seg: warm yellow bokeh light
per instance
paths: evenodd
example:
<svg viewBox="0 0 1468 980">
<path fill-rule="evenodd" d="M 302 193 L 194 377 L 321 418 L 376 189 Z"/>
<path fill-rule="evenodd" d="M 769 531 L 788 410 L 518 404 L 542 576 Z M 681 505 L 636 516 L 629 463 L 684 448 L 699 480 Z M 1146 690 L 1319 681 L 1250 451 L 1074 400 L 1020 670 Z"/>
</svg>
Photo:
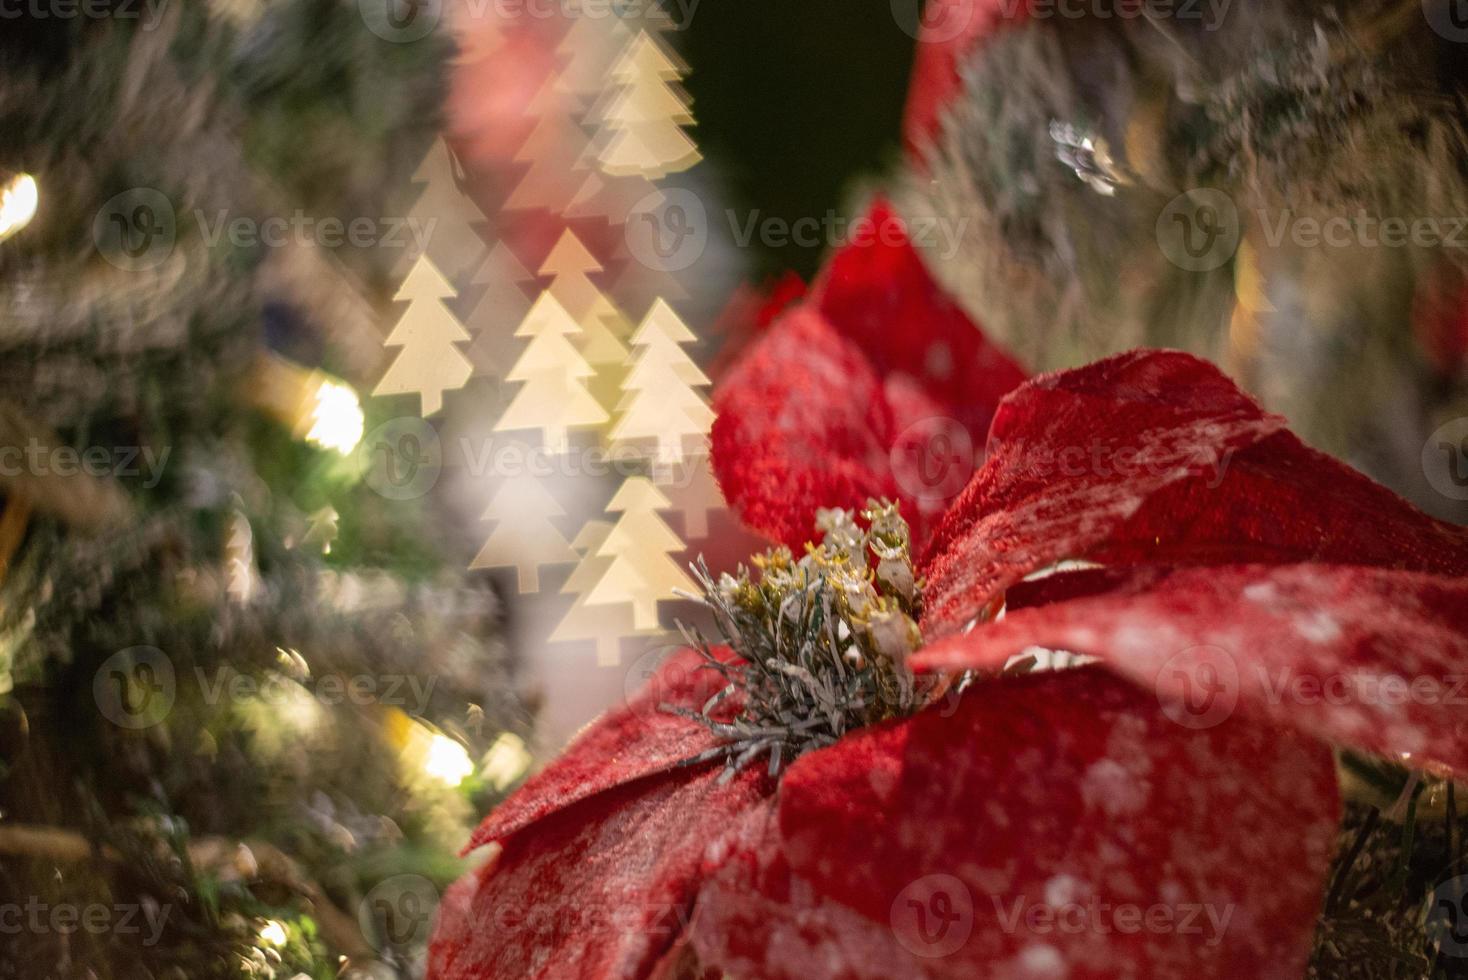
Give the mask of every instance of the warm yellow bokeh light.
<svg viewBox="0 0 1468 980">
<path fill-rule="evenodd" d="M 432 733 L 423 760 L 422 767 L 425 774 L 447 786 L 453 787 L 458 785 L 473 772 L 474 766 L 465 748 L 456 741 L 441 734 Z"/>
<path fill-rule="evenodd" d="M 364 429 L 364 416 L 356 392 L 347 385 L 330 380 L 323 380 L 316 391 L 310 426 L 305 438 L 312 444 L 347 455 L 354 451 L 362 437 Z"/>
<path fill-rule="evenodd" d="M 503 791 L 523 777 L 530 767 L 532 760 L 523 740 L 513 733 L 506 732 L 501 734 L 485 753 L 481 766 L 484 779 L 498 791 Z"/>
<path fill-rule="evenodd" d="M 35 215 L 39 201 L 39 193 L 37 184 L 33 177 L 28 174 L 21 173 L 14 176 L 0 189 L 0 240 L 7 238 L 27 225 Z"/>
<path fill-rule="evenodd" d="M 267 944 L 277 947 L 285 945 L 288 938 L 284 926 L 276 920 L 268 920 L 260 930 L 259 935 L 260 940 Z"/>
</svg>

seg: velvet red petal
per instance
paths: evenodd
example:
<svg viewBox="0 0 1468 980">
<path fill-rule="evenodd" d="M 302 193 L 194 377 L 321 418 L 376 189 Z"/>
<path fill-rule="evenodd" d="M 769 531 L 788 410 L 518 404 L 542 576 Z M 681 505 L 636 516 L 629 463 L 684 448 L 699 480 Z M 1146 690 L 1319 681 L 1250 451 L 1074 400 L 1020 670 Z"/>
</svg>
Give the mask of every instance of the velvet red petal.
<svg viewBox="0 0 1468 980">
<path fill-rule="evenodd" d="M 997 603 L 1004 590 L 1030 573 L 1066 558 L 1088 558 L 1107 564 L 1154 563 L 1204 564 L 1308 561 L 1379 565 L 1447 574 L 1468 574 L 1468 531 L 1437 521 L 1335 459 L 1308 448 L 1207 363 L 1178 352 L 1138 351 L 1034 381 L 1005 400 L 992 428 L 986 464 L 946 516 L 929 547 L 926 635 L 933 639 L 953 632 Z"/>
<path fill-rule="evenodd" d="M 811 306 L 801 306 L 782 317 L 727 377 L 715 394 L 716 419 L 711 432 L 712 461 L 726 499 L 749 526 L 797 549 L 813 536 L 817 508 L 838 506 L 861 507 L 868 497 L 899 497 L 888 457 L 895 434 L 895 416 L 885 397 L 882 380 L 855 344 L 843 338 Z"/>
<path fill-rule="evenodd" d="M 434 980 L 561 980 L 565 978 L 644 978 L 661 962 L 688 926 L 706 849 L 747 809 L 768 793 L 761 773 L 749 769 L 728 784 L 718 783 L 722 768 L 665 773 L 612 789 L 538 820 L 533 832 L 510 837 L 494 860 L 454 885 L 442 903 L 430 948 L 428 976 Z"/>
<path fill-rule="evenodd" d="M 707 370 L 715 381 L 720 380 L 758 338 L 787 310 L 802 300 L 808 291 L 805 282 L 795 273 L 787 272 L 780 278 L 766 282 L 761 288 L 742 283 L 734 292 L 708 331 L 718 341 L 718 352 Z"/>
<path fill-rule="evenodd" d="M 1008 23 L 1021 23 L 1028 18 L 1030 3 L 1026 0 L 928 0 L 923 14 L 904 116 L 904 137 L 910 156 L 921 162 L 924 151 L 938 134 L 943 113 L 959 96 L 962 90 L 961 67 L 968 55 L 985 39 Z M 902 4 L 913 8 L 917 4 Z"/>
<path fill-rule="evenodd" d="M 697 710 L 726 683 L 721 673 L 706 667 L 695 652 L 683 649 L 668 659 L 629 703 L 605 714 L 579 735 L 562 754 L 496 808 L 482 822 L 467 845 L 466 852 L 493 841 L 502 840 L 558 810 L 622 784 L 668 770 L 714 746 L 718 740 L 705 726 L 658 708 L 665 703 Z M 730 697 L 715 715 L 737 713 L 738 701 Z M 733 658 L 729 651 L 720 649 L 716 655 Z"/>
<path fill-rule="evenodd" d="M 751 809 L 728 856 L 700 893 L 691 937 L 703 960 L 735 976 L 778 978 L 952 977 L 956 978 L 1297 977 L 1303 975 L 1336 828 L 1337 802 L 1332 755 L 1315 740 L 1238 718 L 1201 731 L 1169 721 L 1152 695 L 1093 667 L 978 684 L 946 716 L 939 710 L 861 732 L 796 762 L 780 784 L 778 819 Z"/>
<path fill-rule="evenodd" d="M 906 225 L 881 199 L 854 228 L 851 241 L 833 256 L 807 301 L 782 317 L 722 380 L 714 396 L 718 417 L 711 435 L 714 464 L 727 499 L 748 525 L 797 549 L 811 538 L 816 510 L 825 506 L 861 507 L 870 496 L 898 500 L 919 542 L 971 475 L 976 460 L 972 447 L 981 444 L 998 401 L 1025 378 L 1024 372 L 986 338 L 930 276 L 907 235 Z M 937 477 L 913 472 L 913 456 L 926 457 L 946 438 L 960 444 L 937 462 Z"/>
<path fill-rule="evenodd" d="M 852 232 L 852 241 L 833 255 L 812 289 L 812 301 L 843 336 L 856 342 L 882 377 L 906 376 L 970 432 L 976 446 L 981 444 L 1000 400 L 1026 380 L 1027 375 L 1014 360 L 987 340 L 979 327 L 930 275 L 909 236 L 907 224 L 884 199 L 877 199 Z"/>
<path fill-rule="evenodd" d="M 1099 656 L 1118 671 L 1155 690 L 1187 724 L 1205 724 L 1239 710 L 1293 726 L 1330 741 L 1392 758 L 1410 754 L 1416 764 L 1468 771 L 1468 580 L 1373 568 L 1309 564 L 1294 566 L 1229 566 L 1200 569 L 1107 569 L 1110 586 L 1089 597 L 1008 612 L 1004 619 L 921 650 L 912 659 L 919 671 L 998 666 L 1023 647 L 1038 646 Z"/>
</svg>

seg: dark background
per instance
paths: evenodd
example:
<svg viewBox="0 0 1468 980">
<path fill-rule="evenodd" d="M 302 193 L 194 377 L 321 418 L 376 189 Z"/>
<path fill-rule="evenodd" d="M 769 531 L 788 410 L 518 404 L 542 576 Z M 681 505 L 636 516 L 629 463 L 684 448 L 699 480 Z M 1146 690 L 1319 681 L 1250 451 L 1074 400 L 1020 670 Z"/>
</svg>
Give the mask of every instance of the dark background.
<svg viewBox="0 0 1468 980">
<path fill-rule="evenodd" d="M 746 221 L 751 209 L 760 209 L 762 217 L 821 218 L 830 207 L 841 211 L 854 181 L 890 170 L 898 156 L 901 114 L 915 43 L 896 23 L 889 3 L 822 0 L 703 0 L 675 39 L 692 69 L 686 82 L 698 124 L 693 133 L 728 203 Z M 751 250 L 749 275 L 759 278 L 792 269 L 808 279 L 818 264 L 824 249 L 789 245 L 782 248 L 760 247 Z"/>
</svg>

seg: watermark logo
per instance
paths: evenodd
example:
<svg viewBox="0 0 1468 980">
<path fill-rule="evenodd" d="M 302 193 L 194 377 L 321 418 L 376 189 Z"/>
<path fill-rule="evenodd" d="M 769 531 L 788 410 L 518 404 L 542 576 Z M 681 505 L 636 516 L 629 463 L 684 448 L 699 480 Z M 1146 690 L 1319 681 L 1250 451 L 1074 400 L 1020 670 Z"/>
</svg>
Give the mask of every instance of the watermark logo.
<svg viewBox="0 0 1468 980">
<path fill-rule="evenodd" d="M 278 215 L 261 218 L 231 215 L 227 209 L 218 209 L 211 215 L 199 207 L 191 213 L 207 247 L 216 248 L 225 243 L 236 249 L 283 248 L 295 245 L 338 249 L 348 245 L 358 249 L 375 248 L 410 251 L 415 255 L 424 253 L 438 224 L 437 218 L 359 216 L 346 220 L 334 216 L 316 217 L 299 208 L 289 215 Z"/>
<path fill-rule="evenodd" d="M 1156 222 L 1155 235 L 1158 244 L 1166 258 L 1181 269 L 1195 272 L 1210 271 L 1224 266 L 1235 254 L 1241 238 L 1241 223 L 1237 208 L 1228 194 L 1214 188 L 1197 188 L 1185 192 L 1173 198 L 1163 209 Z"/>
<path fill-rule="evenodd" d="M 142 478 L 142 486 L 147 489 L 155 488 L 162 479 L 172 447 L 165 447 L 156 452 L 151 446 L 94 446 L 79 448 L 67 445 L 51 446 L 32 436 L 24 445 L 0 445 L 0 476 L 15 477 L 23 475 L 69 477 L 83 474 L 94 477 Z"/>
<path fill-rule="evenodd" d="M 1462 501 L 1468 499 L 1468 415 L 1449 421 L 1433 432 L 1424 445 L 1421 456 L 1421 463 L 1424 474 L 1432 487 L 1439 493 L 1450 499 Z"/>
<path fill-rule="evenodd" d="M 1425 930 L 1428 938 L 1444 956 L 1459 958 L 1468 957 L 1468 875 L 1459 875 L 1442 883 L 1433 891 L 1427 911 Z"/>
<path fill-rule="evenodd" d="M 1164 715 L 1181 726 L 1196 730 L 1211 728 L 1221 723 L 1231 716 L 1237 704 L 1240 692 L 1240 675 L 1233 657 L 1220 646 L 1198 645 L 1181 651 L 1169 658 L 1160 669 L 1154 686 Z"/>
<path fill-rule="evenodd" d="M 647 268 L 665 272 L 677 272 L 689 268 L 702 256 L 708 245 L 710 228 L 707 212 L 700 197 L 683 187 L 649 193 L 634 204 L 624 227 L 627 246 L 634 259 Z"/>
<path fill-rule="evenodd" d="M 940 504 L 950 501 L 961 492 L 973 476 L 977 460 L 972 438 L 967 428 L 955 419 L 935 415 L 911 424 L 898 435 L 889 452 L 889 462 L 897 484 L 905 493 L 923 503 Z"/>
<path fill-rule="evenodd" d="M 94 698 L 103 716 L 119 727 L 132 730 L 146 729 L 163 721 L 171 710 L 177 694 L 177 683 L 173 663 L 161 650 L 150 646 L 135 646 L 117 652 L 105 660 L 94 676 L 93 687 Z"/>
<path fill-rule="evenodd" d="M 628 21 L 666 23 L 672 30 L 681 31 L 689 27 L 701 0 L 461 0 L 461 7 L 454 12 L 456 18 L 462 13 L 466 23 L 487 19 L 497 25 L 517 21 L 554 20 L 558 21 L 616 19 Z"/>
<path fill-rule="evenodd" d="M 900 944 L 916 956 L 933 959 L 948 956 L 959 950 L 969 940 L 974 924 L 973 897 L 964 882 L 954 876 L 945 874 L 930 874 L 913 881 L 899 892 L 890 907 L 890 924 Z"/>
<path fill-rule="evenodd" d="M 422 39 L 434 30 L 442 16 L 442 0 L 358 0 L 359 12 L 368 29 L 379 38 L 392 43 L 408 43 Z"/>
<path fill-rule="evenodd" d="M 437 484 L 443 465 L 442 446 L 436 431 L 429 423 L 415 416 L 401 416 L 389 420 L 373 429 L 360 444 L 358 452 L 365 482 L 380 495 L 391 500 L 416 499 L 428 493 Z"/>
<path fill-rule="evenodd" d="M 419 875 L 403 874 L 384 879 L 370 890 L 359 905 L 358 922 L 363 934 L 379 953 L 403 953 L 426 945 L 431 929 L 433 916 L 439 900 L 438 891 L 429 880 Z"/>
<path fill-rule="evenodd" d="M 98 251 L 109 263 L 125 271 L 144 271 L 155 268 L 167 260 L 172 253 L 177 238 L 177 223 L 175 211 L 168 197 L 154 188 L 136 186 L 109 199 L 94 216 L 92 227 L 93 241 Z"/>
<path fill-rule="evenodd" d="M 1433 31 L 1450 42 L 1459 43 L 1468 42 L 1468 0 L 1422 0 L 1422 8 L 1425 19 Z"/>
<path fill-rule="evenodd" d="M 790 219 L 754 209 L 743 215 L 733 208 L 725 212 L 734 246 L 743 249 L 757 243 L 768 248 L 800 247 L 839 250 L 847 247 L 864 248 L 879 246 L 890 248 L 913 247 L 946 260 L 953 259 L 961 249 L 970 219 L 966 217 L 952 218 L 930 215 L 909 220 L 897 214 L 887 214 L 878 219 L 866 213 L 851 217 L 829 208 L 822 215 L 807 215 Z"/>
<path fill-rule="evenodd" d="M 969 31 L 976 15 L 976 0 L 890 0 L 891 13 L 898 27 L 910 37 L 934 44 L 940 44 L 957 39 Z"/>
<path fill-rule="evenodd" d="M 688 649 L 685 644 L 661 644 L 649 648 L 631 663 L 624 678 L 624 695 L 628 704 L 644 706 L 649 713 L 659 713 L 659 705 L 670 700 L 673 692 L 688 686 L 696 674 L 712 671 L 694 654 L 675 661 L 676 654 Z"/>
<path fill-rule="evenodd" d="M 137 935 L 142 946 L 151 947 L 159 942 L 173 907 L 167 904 L 160 905 L 154 902 L 105 904 L 48 903 L 33 895 L 24 902 L 0 902 L 0 935 L 17 935 L 23 933 L 69 935 L 82 932 L 92 935 Z"/>
<path fill-rule="evenodd" d="M 139 21 L 141 31 L 152 31 L 160 23 L 168 0 L 0 0 L 0 20 L 12 20 L 22 18 L 30 20 L 72 20 L 76 19 L 97 20 L 113 19 Z"/>
<path fill-rule="evenodd" d="M 1361 208 L 1352 215 L 1340 214 L 1323 217 L 1299 215 L 1286 208 L 1274 214 L 1267 209 L 1258 209 L 1256 215 L 1264 244 L 1271 248 L 1278 248 L 1287 243 L 1297 248 L 1375 249 L 1380 248 L 1468 248 L 1468 217 L 1449 215 L 1378 215 Z"/>
<path fill-rule="evenodd" d="M 1221 943 L 1235 911 L 1235 905 L 1191 902 L 1138 904 L 1129 902 L 1109 902 L 1089 893 L 1081 883 L 1062 875 L 1047 883 L 1045 901 L 1031 902 L 1021 895 L 1008 902 L 997 895 L 991 897 L 1000 928 L 1011 935 L 1023 932 L 1040 936 L 1093 934 L 1104 935 L 1170 934 L 1201 937 L 1205 947 L 1213 948 Z"/>
</svg>

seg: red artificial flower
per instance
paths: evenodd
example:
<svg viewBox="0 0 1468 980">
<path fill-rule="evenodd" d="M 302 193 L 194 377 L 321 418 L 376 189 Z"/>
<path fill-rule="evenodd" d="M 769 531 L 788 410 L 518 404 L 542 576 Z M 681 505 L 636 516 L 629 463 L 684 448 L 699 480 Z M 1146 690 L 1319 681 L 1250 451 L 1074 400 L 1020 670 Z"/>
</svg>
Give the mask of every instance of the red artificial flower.
<svg viewBox="0 0 1468 980">
<path fill-rule="evenodd" d="M 1300 977 L 1305 969 L 1340 815 L 1332 744 L 1442 771 L 1468 768 L 1468 717 L 1449 694 L 1468 655 L 1468 531 L 1438 522 L 1339 462 L 1310 449 L 1210 365 L 1181 352 L 1138 351 L 1028 381 L 930 281 L 908 242 L 877 233 L 838 252 L 806 301 L 783 315 L 716 391 L 715 465 L 732 506 L 755 528 L 794 544 L 812 536 L 816 507 L 859 507 L 870 495 L 896 498 L 925 543 L 925 645 L 910 660 L 917 672 L 981 672 L 963 690 L 909 717 L 868 727 L 798 758 L 777 782 L 750 768 L 725 781 L 719 763 L 684 764 L 719 743 L 708 728 L 659 706 L 699 709 L 725 681 L 690 652 L 673 657 L 639 698 L 602 718 L 484 822 L 470 846 L 497 845 L 497 854 L 446 894 L 429 957 L 434 980 L 541 977 L 939 978 Z M 950 475 L 909 468 L 912 432 L 983 448 L 939 457 L 977 471 L 940 515 L 934 504 Z M 1033 646 L 1094 656 L 1099 663 L 1067 670 L 1000 676 L 997 667 Z M 879 202 L 872 227 L 896 220 Z M 1442 697 L 1386 695 L 1402 687 Z"/>
</svg>

